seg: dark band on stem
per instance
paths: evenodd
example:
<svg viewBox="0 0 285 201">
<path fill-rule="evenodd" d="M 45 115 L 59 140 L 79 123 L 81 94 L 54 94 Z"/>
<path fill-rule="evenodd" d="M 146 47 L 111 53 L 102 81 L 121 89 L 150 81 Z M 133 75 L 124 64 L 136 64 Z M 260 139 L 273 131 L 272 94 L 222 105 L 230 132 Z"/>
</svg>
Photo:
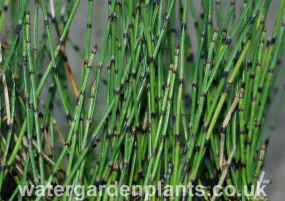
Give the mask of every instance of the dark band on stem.
<svg viewBox="0 0 285 201">
<path fill-rule="evenodd" d="M 47 28 L 48 27 L 50 26 L 49 21 L 48 19 L 44 19 L 44 24 Z"/>
<path fill-rule="evenodd" d="M 22 24 L 17 24 L 15 30 L 15 35 L 18 36 L 20 35 L 22 27 Z"/>
<path fill-rule="evenodd" d="M 181 25 L 181 28 L 182 32 L 186 30 L 187 26 L 187 25 L 184 21 Z"/>
<path fill-rule="evenodd" d="M 222 126 L 221 129 L 221 133 L 224 134 L 226 133 L 226 127 Z"/>
<path fill-rule="evenodd" d="M 7 12 L 8 8 L 8 4 L 4 4 L 3 9 L 3 11 Z"/>
<path fill-rule="evenodd" d="M 184 78 L 180 78 L 179 81 L 179 86 L 182 86 L 184 82 Z"/>
<path fill-rule="evenodd" d="M 193 88 L 197 88 L 198 86 L 198 84 L 195 80 L 194 82 L 193 80 L 192 85 Z"/>
<path fill-rule="evenodd" d="M 230 45 L 232 41 L 231 37 L 228 37 L 225 39 L 225 43 L 228 47 Z"/>
</svg>

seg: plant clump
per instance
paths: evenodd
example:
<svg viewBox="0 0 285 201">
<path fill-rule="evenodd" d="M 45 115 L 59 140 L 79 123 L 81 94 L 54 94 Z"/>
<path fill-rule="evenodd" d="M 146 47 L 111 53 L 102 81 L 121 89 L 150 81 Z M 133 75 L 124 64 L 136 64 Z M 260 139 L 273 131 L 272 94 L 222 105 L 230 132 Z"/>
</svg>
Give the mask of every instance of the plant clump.
<svg viewBox="0 0 285 201">
<path fill-rule="evenodd" d="M 145 190 L 142 195 L 111 196 L 104 190 L 102 196 L 86 196 L 86 200 L 232 200 L 263 200 L 262 195 L 248 196 L 245 192 L 252 186 L 257 190 L 267 148 L 285 96 L 283 92 L 269 135 L 264 135 L 265 119 L 277 89 L 281 86 L 282 77 L 278 76 L 282 70 L 281 61 L 284 51 L 285 15 L 284 10 L 285 1 L 281 0 L 275 23 L 271 34 L 267 27 L 271 0 L 225 1 L 202 0 L 197 2 L 193 0 L 110 0 L 107 5 L 108 15 L 102 40 L 96 41 L 97 45 L 92 43 L 94 35 L 92 31 L 101 20 L 94 18 L 95 1 L 66 0 L 0 0 L 0 28 L 2 36 L 0 50 L 0 135 L 0 194 L 2 200 L 76 200 L 75 194 L 58 196 L 47 195 L 48 185 L 97 185 L 110 185 L 117 181 L 119 187 L 136 185 L 173 186 L 182 185 L 188 188 L 199 185 L 205 186 L 206 195 L 201 197 L 175 190 L 175 195 L 161 196 L 156 193 L 149 198 Z M 85 15 L 86 30 L 82 31 L 85 43 L 81 45 L 71 37 L 71 26 L 77 26 L 74 20 L 75 15 Z M 20 196 L 20 188 L 26 185 L 43 185 L 43 196 L 39 196 L 34 192 L 29 196 Z M 215 196 L 211 189 L 216 185 L 225 186 L 232 185 L 237 190 L 228 195 Z M 73 64 L 67 50 L 71 47 L 82 60 L 78 75 L 72 72 Z M 80 5 L 86 5 L 87 13 L 80 13 L 78 9 Z"/>
</svg>

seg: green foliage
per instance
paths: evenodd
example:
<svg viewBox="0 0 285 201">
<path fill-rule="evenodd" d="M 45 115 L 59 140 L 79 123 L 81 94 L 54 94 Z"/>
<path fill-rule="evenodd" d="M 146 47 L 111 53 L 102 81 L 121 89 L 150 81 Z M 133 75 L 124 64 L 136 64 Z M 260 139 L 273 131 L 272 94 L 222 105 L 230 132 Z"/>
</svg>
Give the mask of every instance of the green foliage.
<svg viewBox="0 0 285 201">
<path fill-rule="evenodd" d="M 237 188 L 235 199 L 240 193 L 242 200 L 250 200 L 242 190 L 244 186 L 257 185 L 271 134 L 263 141 L 265 118 L 269 110 L 270 103 L 269 99 L 274 99 L 275 87 L 281 87 L 281 82 L 277 80 L 283 53 L 283 45 L 285 27 L 284 0 L 281 0 L 279 10 L 271 38 L 267 40 L 266 21 L 271 0 L 225 1 L 162 0 L 158 1 L 140 0 L 109 0 L 108 5 L 108 18 L 102 42 L 98 40 L 98 46 L 92 43 L 92 27 L 101 21 L 93 17 L 95 4 L 92 0 L 87 1 L 75 0 L 36 0 L 32 3 L 27 0 L 0 0 L 0 28 L 2 36 L 1 46 L 0 87 L 0 152 L 1 156 L 0 189 L 2 200 L 10 199 L 41 200 L 41 197 L 20 197 L 18 187 L 13 187 L 11 193 L 7 193 L 7 182 L 22 186 L 29 184 L 42 184 L 47 188 L 48 184 L 78 185 L 109 184 L 118 181 L 120 185 L 157 185 L 160 180 L 166 185 L 182 185 L 199 184 L 210 188 L 218 184 L 223 186 L 232 185 Z M 81 47 L 70 38 L 71 25 L 77 26 L 73 19 L 77 14 L 86 16 L 85 44 Z M 71 46 L 82 59 L 78 84 L 72 71 L 66 48 Z M 91 197 L 87 200 L 144 200 L 144 198 L 123 197 L 111 198 L 104 192 L 104 197 Z M 78 7 L 83 4 L 88 6 L 87 13 L 78 13 Z M 104 102 L 104 114 L 98 114 L 99 100 Z M 48 197 L 55 200 L 69 200 L 66 194 L 62 197 Z M 179 194 L 169 200 L 182 200 L 182 192 L 175 192 Z M 276 125 L 281 105 L 271 124 Z M 225 195 L 216 200 L 233 200 Z M 163 200 L 163 197 L 155 196 L 150 200 Z M 62 120 L 58 114 L 64 114 L 67 120 Z M 210 200 L 206 195 L 198 200 Z M 43 38 L 39 39 L 39 33 L 43 33 Z M 195 200 L 190 195 L 187 200 Z M 282 94 L 280 105 L 285 96 Z M 9 31 L 4 31 L 5 24 Z"/>
</svg>

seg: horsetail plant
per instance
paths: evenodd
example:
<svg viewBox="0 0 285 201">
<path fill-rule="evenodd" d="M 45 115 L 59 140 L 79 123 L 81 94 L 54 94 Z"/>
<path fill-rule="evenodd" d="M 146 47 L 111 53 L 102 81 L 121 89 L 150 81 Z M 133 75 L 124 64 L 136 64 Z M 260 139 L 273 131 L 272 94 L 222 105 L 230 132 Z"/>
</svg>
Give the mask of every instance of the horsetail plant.
<svg viewBox="0 0 285 201">
<path fill-rule="evenodd" d="M 0 30 L 1 34 L 0 49 L 0 199 L 5 200 L 94 200 L 98 201 L 117 200 L 190 200 L 265 200 L 266 196 L 247 193 L 252 189 L 257 190 L 264 175 L 262 171 L 266 155 L 285 97 L 283 89 L 267 136 L 263 133 L 274 94 L 282 85 L 283 71 L 281 59 L 284 53 L 285 11 L 285 0 L 281 0 L 275 23 L 270 20 L 272 0 L 225 1 L 161 0 L 156 1 L 144 0 L 92 0 L 85 1 L 77 0 L 0 0 Z M 105 189 L 90 194 L 89 187 L 109 186 L 116 183 L 121 188 L 128 185 L 127 194 L 114 195 Z M 107 20 L 102 20 L 95 17 L 99 4 L 106 4 Z M 87 26 L 85 30 L 79 30 L 81 38 L 73 38 L 79 23 L 75 20 L 78 16 Z M 30 194 L 22 195 L 22 188 L 42 185 L 41 193 L 35 190 Z M 51 189 L 55 190 L 56 185 L 62 185 L 65 190 L 59 195 L 47 193 Z M 204 186 L 204 195 L 192 193 L 192 187 Z M 105 28 L 103 36 L 98 36 L 94 31 L 103 22 Z M 142 192 L 129 190 L 132 185 L 142 186 Z M 231 185 L 236 189 L 227 194 L 223 188 Z M 77 185 L 84 186 L 80 198 L 76 189 Z M 82 60 L 79 67 L 71 53 Z M 153 185 L 156 189 L 151 194 L 146 186 Z M 165 193 L 168 186 L 173 186 L 173 193 Z M 87 12 L 82 11 L 82 6 L 86 6 Z M 183 189 L 174 187 L 183 185 Z M 222 188 L 214 189 L 218 185 Z"/>
</svg>

